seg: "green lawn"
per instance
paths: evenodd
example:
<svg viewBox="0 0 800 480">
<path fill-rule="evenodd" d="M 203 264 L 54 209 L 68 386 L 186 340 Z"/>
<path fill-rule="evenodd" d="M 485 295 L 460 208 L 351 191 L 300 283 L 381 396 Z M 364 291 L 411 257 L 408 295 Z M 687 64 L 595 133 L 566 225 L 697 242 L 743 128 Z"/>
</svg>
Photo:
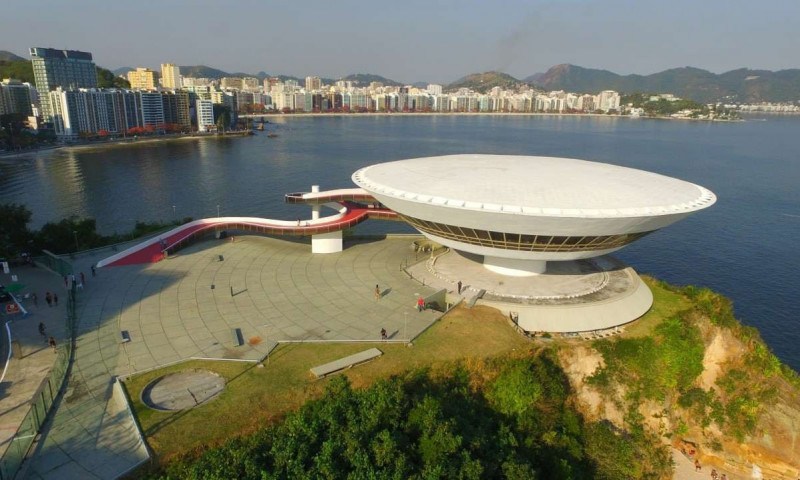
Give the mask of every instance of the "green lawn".
<svg viewBox="0 0 800 480">
<path fill-rule="evenodd" d="M 274 351 L 263 369 L 249 363 L 221 361 L 190 361 L 133 377 L 125 382 L 139 421 L 150 445 L 160 460 L 167 460 L 174 455 L 189 452 L 205 445 L 215 444 L 233 436 L 250 432 L 275 420 L 321 394 L 326 380 L 317 380 L 309 373 L 310 368 L 377 345 L 376 344 L 283 344 Z M 345 372 L 355 388 L 366 386 L 376 380 L 423 366 L 434 366 L 455 360 L 469 358 L 480 359 L 534 347 L 531 342 L 515 332 L 500 313 L 491 308 L 478 307 L 471 309 L 457 308 L 416 339 L 413 346 L 386 343 L 377 346 L 384 352 L 383 356 L 366 364 L 355 367 Z M 229 383 L 218 398 L 201 407 L 179 412 L 159 412 L 146 407 L 140 400 L 141 391 L 152 380 L 168 373 L 193 369 L 203 369 L 220 373 Z"/>
<path fill-rule="evenodd" d="M 627 337 L 641 337 L 650 335 L 654 327 L 659 324 L 662 320 L 673 316 L 679 312 L 690 308 L 692 305 L 691 301 L 681 294 L 673 292 L 667 288 L 659 281 L 648 276 L 642 275 L 641 278 L 650 289 L 653 294 L 654 299 L 652 308 L 642 317 L 633 323 L 626 326 L 622 336 Z"/>
</svg>

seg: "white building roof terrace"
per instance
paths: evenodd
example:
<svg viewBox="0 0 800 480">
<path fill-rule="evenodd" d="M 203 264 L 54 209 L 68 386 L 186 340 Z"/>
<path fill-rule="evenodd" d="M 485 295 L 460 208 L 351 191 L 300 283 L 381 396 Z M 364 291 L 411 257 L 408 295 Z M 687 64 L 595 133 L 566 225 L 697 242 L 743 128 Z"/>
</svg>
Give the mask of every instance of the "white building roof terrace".
<svg viewBox="0 0 800 480">
<path fill-rule="evenodd" d="M 401 200 L 457 209 L 523 215 L 568 217 L 605 218 L 669 215 L 690 212 L 711 206 L 717 200 L 712 191 L 688 182 L 641 170 L 582 160 L 554 157 L 465 154 L 422 158 L 383 163 L 362 168 L 353 174 L 353 182 L 370 191 Z"/>
</svg>

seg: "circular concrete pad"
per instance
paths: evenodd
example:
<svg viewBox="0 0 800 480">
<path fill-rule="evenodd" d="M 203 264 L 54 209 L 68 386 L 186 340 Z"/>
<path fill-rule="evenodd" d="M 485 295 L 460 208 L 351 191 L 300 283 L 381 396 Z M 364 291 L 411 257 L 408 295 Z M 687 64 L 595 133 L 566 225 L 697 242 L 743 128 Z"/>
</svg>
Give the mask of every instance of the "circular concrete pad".
<svg viewBox="0 0 800 480">
<path fill-rule="evenodd" d="M 142 392 L 142 401 L 150 407 L 159 410 L 174 411 L 188 409 L 213 399 L 221 393 L 225 386 L 225 379 L 213 372 L 202 370 L 194 370 L 183 372 L 175 373 L 160 377 L 149 384 Z"/>
</svg>

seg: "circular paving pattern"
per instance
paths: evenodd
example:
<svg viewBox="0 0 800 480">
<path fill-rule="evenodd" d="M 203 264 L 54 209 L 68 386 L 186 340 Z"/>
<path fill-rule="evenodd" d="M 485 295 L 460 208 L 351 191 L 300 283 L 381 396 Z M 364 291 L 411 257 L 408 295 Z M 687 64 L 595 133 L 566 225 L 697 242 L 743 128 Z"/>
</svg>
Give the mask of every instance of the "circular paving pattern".
<svg viewBox="0 0 800 480">
<path fill-rule="evenodd" d="M 225 379 L 213 372 L 202 370 L 193 370 L 170 374 L 158 378 L 150 383 L 142 392 L 142 401 L 148 406 L 157 410 L 172 411 L 189 409 L 211 400 L 218 396 L 225 387 Z"/>
</svg>

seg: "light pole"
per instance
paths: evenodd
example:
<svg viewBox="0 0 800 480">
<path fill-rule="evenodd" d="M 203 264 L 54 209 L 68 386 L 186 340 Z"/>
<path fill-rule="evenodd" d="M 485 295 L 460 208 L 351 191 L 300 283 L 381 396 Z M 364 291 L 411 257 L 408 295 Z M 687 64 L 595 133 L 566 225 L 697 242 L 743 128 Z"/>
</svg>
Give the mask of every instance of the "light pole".
<svg viewBox="0 0 800 480">
<path fill-rule="evenodd" d="M 77 231 L 73 231 L 76 247 L 76 252 L 79 251 L 79 247 L 77 235 Z"/>
<path fill-rule="evenodd" d="M 174 205 L 172 205 L 173 213 L 173 219 L 175 219 L 176 215 L 176 206 Z"/>
</svg>

